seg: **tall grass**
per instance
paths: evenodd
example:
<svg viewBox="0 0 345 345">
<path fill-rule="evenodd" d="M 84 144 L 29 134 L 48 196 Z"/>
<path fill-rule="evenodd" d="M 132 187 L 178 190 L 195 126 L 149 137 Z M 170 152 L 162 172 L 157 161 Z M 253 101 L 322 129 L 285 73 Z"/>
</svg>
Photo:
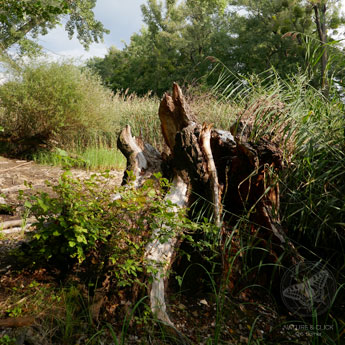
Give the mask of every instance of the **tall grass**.
<svg viewBox="0 0 345 345">
<path fill-rule="evenodd" d="M 143 139 L 158 148 L 161 148 L 163 144 L 163 138 L 161 132 L 161 127 L 158 112 L 160 101 L 156 96 L 151 96 L 150 93 L 140 98 L 136 95 L 117 92 L 114 96 L 113 100 L 117 115 L 113 117 L 116 124 L 116 128 L 122 128 L 129 123 L 135 136 L 143 136 Z M 197 118 L 200 123 L 205 121 L 214 123 L 215 127 L 229 129 L 235 118 L 234 115 L 236 111 L 233 104 L 226 102 L 219 101 L 213 94 L 196 92 L 192 90 L 185 90 L 190 110 Z"/>
<path fill-rule="evenodd" d="M 264 75 L 247 78 L 236 78 L 229 74 L 229 78 L 220 80 L 215 90 L 222 90 L 222 96 L 240 105 L 242 109 L 237 115 L 239 119 L 253 127 L 250 138 L 254 143 L 262 138 L 267 138 L 277 143 L 284 152 L 286 168 L 280 179 L 282 200 L 283 222 L 291 235 L 298 241 L 310 245 L 313 249 L 317 247 L 332 249 L 332 257 L 337 261 L 341 261 L 340 267 L 345 264 L 345 258 L 343 248 L 345 241 L 345 172 L 344 103 L 337 95 L 337 89 L 331 89 L 331 98 L 327 99 L 316 89 L 311 86 L 308 79 L 305 75 L 292 76 L 290 80 L 283 80 L 272 69 Z"/>
<path fill-rule="evenodd" d="M 0 135 L 5 139 L 0 141 L 0 152 L 10 153 L 31 152 L 39 150 L 41 146 L 60 148 L 81 156 L 87 160 L 96 161 L 90 164 L 95 167 L 105 167 L 114 166 L 110 162 L 114 158 L 114 152 L 107 149 L 115 149 L 117 137 L 120 131 L 125 125 L 130 124 L 134 136 L 140 136 L 146 141 L 159 148 L 163 148 L 163 139 L 161 133 L 158 112 L 160 100 L 149 93 L 142 97 L 124 92 L 118 92 L 114 94 L 103 86 L 99 78 L 86 69 L 81 69 L 70 62 L 52 63 L 41 61 L 16 66 L 7 82 L 0 86 L 0 127 L 5 130 Z M 229 128 L 231 116 L 223 115 L 233 113 L 226 103 L 216 102 L 207 94 L 195 94 L 188 98 L 192 108 L 199 118 L 200 122 L 207 120 L 213 122 L 217 126 Z M 54 154 L 46 151 L 34 155 L 35 159 L 41 162 L 59 163 Z M 10 147 L 8 142 L 14 142 Z"/>
<path fill-rule="evenodd" d="M 126 165 L 126 160 L 120 151 L 115 148 L 111 148 L 99 146 L 87 146 L 86 148 L 77 150 L 77 153 L 69 153 L 62 150 L 44 151 L 40 151 L 33 154 L 33 160 L 39 164 L 59 166 L 63 166 L 67 163 L 70 162 L 73 167 L 84 168 L 92 170 L 105 170 L 118 169 L 123 170 Z M 64 152 L 64 154 L 60 153 Z"/>
</svg>

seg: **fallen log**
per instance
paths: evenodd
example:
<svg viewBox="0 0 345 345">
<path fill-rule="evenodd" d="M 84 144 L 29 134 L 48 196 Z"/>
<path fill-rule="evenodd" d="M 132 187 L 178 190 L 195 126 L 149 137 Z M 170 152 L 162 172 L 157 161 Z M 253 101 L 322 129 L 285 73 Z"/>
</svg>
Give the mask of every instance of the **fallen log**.
<svg viewBox="0 0 345 345">
<path fill-rule="evenodd" d="M 279 219 L 279 187 L 276 172 L 282 169 L 282 153 L 278 146 L 264 139 L 254 144 L 249 141 L 250 126 L 246 126 L 246 130 L 242 131 L 243 135 L 213 128 L 211 124 L 199 124 L 191 113 L 179 86 L 174 83 L 172 95 L 166 93 L 160 103 L 159 112 L 162 133 L 169 153 L 162 155 L 150 145 L 145 143 L 139 138 L 132 137 L 130 127 L 126 126 L 121 133 L 118 140 L 118 146 L 127 159 L 127 170 L 123 179 L 123 184 L 134 183 L 134 187 L 140 187 L 145 179 L 149 178 L 156 172 L 160 171 L 173 181 L 170 193 L 165 198 L 175 203 L 171 210 L 177 213 L 180 208 L 186 208 L 193 204 L 196 198 L 201 198 L 210 202 L 213 210 L 213 221 L 223 235 L 223 245 L 233 225 L 240 218 L 245 216 L 252 228 L 252 236 L 257 236 L 262 246 L 267 247 L 276 261 L 286 252 L 285 259 L 288 264 L 304 260 L 288 239 Z M 144 255 L 157 270 L 149 290 L 151 309 L 158 319 L 169 325 L 174 325 L 168 314 L 165 298 L 165 287 L 168 281 L 167 273 L 173 262 L 179 241 L 173 233 L 168 242 L 159 243 L 159 228 L 152 235 Z M 161 231 L 174 231 L 163 224 Z M 235 128 L 241 128 L 240 121 Z"/>
</svg>

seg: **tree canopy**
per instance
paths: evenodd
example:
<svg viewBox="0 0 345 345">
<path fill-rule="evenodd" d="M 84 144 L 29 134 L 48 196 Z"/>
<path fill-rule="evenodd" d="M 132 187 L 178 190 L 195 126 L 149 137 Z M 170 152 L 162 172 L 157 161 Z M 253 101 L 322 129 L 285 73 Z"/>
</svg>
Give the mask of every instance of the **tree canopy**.
<svg viewBox="0 0 345 345">
<path fill-rule="evenodd" d="M 326 49 L 327 42 L 332 41 L 326 31 L 327 41 L 319 38 L 316 13 L 326 7 L 325 17 L 320 17 L 324 22 L 324 28 L 336 29 L 343 21 L 339 8 L 339 1 L 333 0 L 324 1 L 284 0 L 273 1 L 269 0 L 215 0 L 211 1 L 201 0 L 186 0 L 182 1 L 170 0 L 149 0 L 142 7 L 143 18 L 146 25 L 141 31 L 133 35 L 129 44 L 121 51 L 112 46 L 104 60 L 97 58 L 89 61 L 88 65 L 100 73 L 105 83 L 114 90 L 127 89 L 142 94 L 152 90 L 159 94 L 168 89 L 172 81 L 183 83 L 207 82 L 214 83 L 216 76 L 212 77 L 209 72 L 213 69 L 216 61 L 220 61 L 233 72 L 243 74 L 260 73 L 273 66 L 282 77 L 304 70 L 313 69 L 315 84 L 320 82 L 324 73 L 321 63 L 316 64 L 310 63 L 310 49 L 319 50 L 318 54 Z M 314 61 L 320 61 L 315 55 Z"/>
<path fill-rule="evenodd" d="M 86 49 L 92 42 L 97 42 L 103 38 L 103 34 L 108 32 L 104 27 L 102 23 L 96 20 L 92 11 L 96 4 L 96 0 L 33 0 L 29 1 L 25 0 L 0 0 L 0 46 L 4 51 L 15 44 L 24 45 L 28 40 L 28 35 L 34 38 L 41 34 L 47 34 L 49 29 L 53 28 L 58 24 L 65 20 L 65 28 L 68 33 L 70 38 L 75 34 Z"/>
</svg>

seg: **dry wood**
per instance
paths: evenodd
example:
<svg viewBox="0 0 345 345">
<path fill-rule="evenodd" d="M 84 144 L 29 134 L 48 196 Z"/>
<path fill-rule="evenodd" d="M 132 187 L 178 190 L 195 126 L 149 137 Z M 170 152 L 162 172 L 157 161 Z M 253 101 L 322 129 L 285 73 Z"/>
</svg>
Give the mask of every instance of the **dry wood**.
<svg viewBox="0 0 345 345">
<path fill-rule="evenodd" d="M 258 237 L 260 243 L 271 251 L 273 257 L 278 258 L 284 250 L 292 263 L 303 260 L 287 237 L 279 219 L 279 187 L 276 172 L 282 168 L 282 154 L 277 145 L 264 139 L 254 144 L 249 141 L 251 128 L 249 124 L 240 129 L 241 122 L 238 122 L 236 128 L 232 128 L 233 134 L 227 131 L 216 129 L 206 123 L 202 126 L 196 122 L 189 109 L 181 90 L 178 85 L 174 83 L 172 95 L 165 94 L 160 104 L 159 115 L 163 137 L 170 153 L 162 159 L 159 152 L 131 135 L 129 125 L 122 131 L 118 140 L 118 146 L 127 159 L 127 169 L 132 170 L 137 182 L 135 186 L 140 186 L 144 180 L 152 175 L 152 171 L 162 171 L 174 181 L 172 187 L 166 198 L 174 203 L 170 211 L 177 213 L 180 208 L 190 206 L 195 200 L 195 195 L 212 202 L 214 219 L 218 227 L 222 226 L 222 232 L 226 237 L 228 228 L 244 215 L 248 215 L 252 228 L 252 235 Z M 173 262 L 179 242 L 174 230 L 163 224 L 161 229 L 155 230 L 145 252 L 145 256 L 157 270 L 149 291 L 151 309 L 162 322 L 174 326 L 169 317 L 165 300 L 165 286 L 167 282 L 167 273 Z M 171 232 L 171 236 L 167 242 L 161 243 L 158 238 L 161 232 Z M 126 174 L 123 183 L 130 182 Z M 222 210 L 228 211 L 223 216 Z M 220 223 L 224 217 L 224 224 Z M 241 266 L 235 265 L 239 270 Z"/>
<path fill-rule="evenodd" d="M 26 162 L 13 167 L 2 170 L 0 170 L 0 173 L 2 173 L 12 170 L 16 169 L 25 165 L 27 165 L 33 163 L 32 161 L 28 161 L 30 162 Z"/>
<path fill-rule="evenodd" d="M 127 165 L 122 184 L 124 185 L 132 182 L 135 187 L 139 187 L 147 178 L 151 177 L 153 173 L 161 171 L 161 156 L 159 152 L 149 144 L 143 142 L 140 138 L 136 138 L 132 136 L 130 127 L 128 124 L 122 131 L 119 136 L 117 144 L 119 149 L 123 153 L 127 160 Z M 130 181 L 128 174 L 128 171 L 132 171 L 136 180 Z"/>
<path fill-rule="evenodd" d="M 17 220 L 15 220 L 7 221 L 0 223 L 0 229 L 7 229 L 13 227 L 20 226 L 23 224 L 23 220 L 21 219 Z M 25 224 L 28 226 L 35 222 L 36 222 L 36 218 L 28 218 L 27 220 L 26 218 Z"/>
<path fill-rule="evenodd" d="M 210 140 L 211 140 L 211 132 L 212 124 L 208 125 L 204 122 L 200 136 L 200 146 L 203 152 L 206 163 L 207 170 L 209 175 L 211 191 L 212 195 L 212 200 L 214 212 L 215 223 L 217 227 L 221 227 L 221 219 L 222 205 L 221 203 L 222 189 L 219 184 L 218 180 L 218 176 L 216 166 L 213 157 Z"/>
<path fill-rule="evenodd" d="M 159 116 L 161 123 L 161 127 L 163 136 L 167 145 L 173 153 L 175 143 L 175 137 L 177 133 L 194 122 L 194 119 L 188 108 L 187 104 L 180 88 L 176 83 L 174 83 L 172 97 L 167 93 L 164 95 L 159 108 Z"/>
<path fill-rule="evenodd" d="M 165 224 L 162 224 L 161 229 L 156 229 L 151 236 L 151 240 L 147 246 L 145 252 L 145 256 L 157 271 L 153 276 L 153 280 L 150 291 L 150 299 L 151 309 L 158 319 L 170 325 L 173 325 L 167 313 L 165 299 L 165 287 L 166 279 L 168 278 L 167 273 L 171 266 L 178 240 L 178 238 L 173 229 Z M 174 179 L 170 192 L 165 198 L 174 204 L 168 211 L 177 213 L 178 209 L 184 207 L 187 203 L 188 186 L 178 174 Z M 169 239 L 161 243 L 161 234 L 171 233 L 172 235 Z"/>
<path fill-rule="evenodd" d="M 0 328 L 11 328 L 26 327 L 34 325 L 36 320 L 35 317 L 15 317 L 17 318 L 12 318 L 0 319 Z"/>
<path fill-rule="evenodd" d="M 6 230 L 0 230 L 0 233 L 3 234 L 8 234 L 19 233 L 23 231 L 27 232 L 32 224 L 29 224 L 23 227 L 17 227 Z"/>
</svg>

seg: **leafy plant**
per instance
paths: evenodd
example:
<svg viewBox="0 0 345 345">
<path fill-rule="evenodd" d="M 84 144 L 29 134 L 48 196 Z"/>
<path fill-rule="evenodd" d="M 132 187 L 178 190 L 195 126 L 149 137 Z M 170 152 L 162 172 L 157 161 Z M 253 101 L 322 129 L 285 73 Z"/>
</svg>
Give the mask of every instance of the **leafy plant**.
<svg viewBox="0 0 345 345">
<path fill-rule="evenodd" d="M 163 224 L 170 230 L 159 232 L 159 240 L 163 242 L 168 240 L 172 236 L 183 229 L 195 229 L 195 225 L 184 217 L 183 213 L 176 215 L 171 210 L 171 202 L 164 201 L 163 197 L 169 185 L 167 180 L 158 175 L 153 179 L 147 180 L 141 189 L 125 188 L 110 189 L 106 188 L 109 173 L 93 174 L 90 178 L 83 181 L 73 178 L 68 170 L 61 175 L 59 182 L 56 186 L 51 186 L 55 195 L 51 196 L 46 193 L 42 193 L 29 197 L 25 205 L 37 219 L 36 231 L 30 244 L 30 252 L 36 263 L 46 262 L 64 267 L 75 263 L 88 265 L 94 267 L 94 279 L 98 279 L 101 272 L 109 272 L 115 279 L 117 288 L 124 288 L 133 284 L 142 285 L 141 276 L 146 271 L 155 270 L 146 261 L 143 256 L 147 242 L 155 229 L 164 229 Z M 114 199 L 114 195 L 120 195 Z"/>
<path fill-rule="evenodd" d="M 6 311 L 8 315 L 8 316 L 13 317 L 17 317 L 21 315 L 22 313 L 22 308 L 20 306 L 16 306 L 11 309 L 6 310 Z"/>
<path fill-rule="evenodd" d="M 12 338 L 5 334 L 6 335 L 3 335 L 0 339 L 0 345 L 15 345 L 16 343 L 16 339 L 14 338 Z"/>
</svg>

